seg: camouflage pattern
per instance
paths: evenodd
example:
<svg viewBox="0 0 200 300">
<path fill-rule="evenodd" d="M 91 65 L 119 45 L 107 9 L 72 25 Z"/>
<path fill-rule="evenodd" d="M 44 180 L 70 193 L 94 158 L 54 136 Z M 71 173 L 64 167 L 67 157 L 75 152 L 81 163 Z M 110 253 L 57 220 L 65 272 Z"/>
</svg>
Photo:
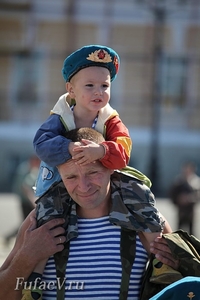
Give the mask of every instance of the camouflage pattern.
<svg viewBox="0 0 200 300">
<path fill-rule="evenodd" d="M 137 231 L 150 232 L 161 232 L 163 228 L 164 224 L 159 215 L 159 213 L 155 206 L 155 200 L 154 196 L 148 187 L 140 181 L 130 176 L 117 171 L 111 176 L 111 195 L 112 207 L 109 215 L 110 217 L 110 222 L 115 225 L 118 225 L 124 228 Z M 60 182 L 55 184 L 42 196 L 36 201 L 36 214 L 38 226 L 53 218 L 64 217 L 66 221 L 64 225 L 66 232 L 67 241 L 78 236 L 78 231 L 76 209 L 76 204 L 70 197 L 61 180 Z"/>
<path fill-rule="evenodd" d="M 189 276 L 193 276 L 200 277 L 200 241 L 195 237 L 182 230 L 179 230 L 172 233 L 163 234 L 163 236 L 166 240 L 171 251 L 175 258 L 179 260 L 179 267 L 178 271 L 183 275 L 183 277 Z M 141 291 L 140 300 L 148 300 L 167 286 L 168 285 L 163 285 L 151 283 L 149 280 L 152 274 L 152 263 L 154 256 L 152 255 L 142 284 Z"/>
<path fill-rule="evenodd" d="M 121 232 L 120 251 L 122 267 L 122 275 L 120 291 L 119 300 L 126 300 L 128 296 L 130 276 L 135 257 L 136 243 L 136 231 L 131 230 L 123 228 L 121 228 Z"/>
<path fill-rule="evenodd" d="M 70 197 L 62 181 L 53 184 L 50 188 L 44 195 L 37 199 L 36 204 L 36 215 L 37 223 L 38 227 L 50 220 L 54 218 L 64 218 L 65 220 L 64 227 L 66 231 L 66 242 L 73 238 L 78 236 L 78 230 L 76 210 L 76 204 Z"/>
<path fill-rule="evenodd" d="M 172 234 L 164 234 L 164 238 L 166 239 L 171 250 L 175 258 L 180 260 L 180 263 L 179 270 L 183 276 L 200 276 L 200 241 L 195 237 L 182 230 L 181 230 L 174 232 L 172 236 Z"/>
<path fill-rule="evenodd" d="M 111 177 L 111 191 L 112 207 L 110 213 L 110 222 L 116 225 L 132 230 L 146 232 L 161 232 L 164 226 L 164 221 L 160 218 L 159 213 L 155 205 L 155 200 L 154 196 L 148 187 L 140 181 L 128 175 L 121 172 L 116 171 Z"/>
<path fill-rule="evenodd" d="M 69 244 L 71 243 L 67 242 L 69 243 L 65 243 L 64 248 L 61 252 L 58 252 L 54 254 L 54 258 L 56 267 L 56 275 L 60 280 L 60 282 L 63 282 L 65 279 L 66 274 L 65 274 L 67 262 L 68 262 L 69 252 Z M 64 300 L 65 298 L 65 285 L 62 285 L 62 287 L 58 289 L 57 290 L 57 300 Z"/>
</svg>

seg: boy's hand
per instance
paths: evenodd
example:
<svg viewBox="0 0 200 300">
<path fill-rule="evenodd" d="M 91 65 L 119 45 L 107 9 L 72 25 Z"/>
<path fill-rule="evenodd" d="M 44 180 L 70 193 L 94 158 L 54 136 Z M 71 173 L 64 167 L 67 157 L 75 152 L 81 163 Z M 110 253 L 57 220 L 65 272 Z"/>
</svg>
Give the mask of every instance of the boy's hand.
<svg viewBox="0 0 200 300">
<path fill-rule="evenodd" d="M 71 156 L 73 157 L 74 153 L 75 152 L 73 152 L 76 147 L 78 146 L 78 147 L 82 145 L 80 142 L 70 142 L 68 148 L 68 150 Z"/>
<path fill-rule="evenodd" d="M 81 145 L 78 145 L 74 146 L 73 151 L 72 159 L 76 160 L 76 163 L 82 166 L 100 159 L 105 155 L 105 151 L 104 146 L 100 145 L 88 140 L 84 139 L 82 139 L 82 141 Z"/>
</svg>

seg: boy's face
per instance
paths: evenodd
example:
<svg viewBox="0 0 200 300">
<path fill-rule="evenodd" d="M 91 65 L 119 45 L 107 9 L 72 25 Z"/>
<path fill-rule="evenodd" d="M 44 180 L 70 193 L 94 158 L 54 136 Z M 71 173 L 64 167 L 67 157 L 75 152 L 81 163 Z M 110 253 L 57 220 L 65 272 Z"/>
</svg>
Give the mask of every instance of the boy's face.
<svg viewBox="0 0 200 300">
<path fill-rule="evenodd" d="M 103 67 L 99 67 L 93 66 L 95 67 L 88 67 L 81 70 L 76 74 L 72 77 L 71 81 L 66 83 L 66 88 L 69 93 L 70 97 L 76 100 L 76 105 L 84 109 L 91 111 L 98 111 L 102 108 L 109 102 L 110 96 L 110 92 L 111 82 L 110 73 L 108 69 Z"/>
</svg>

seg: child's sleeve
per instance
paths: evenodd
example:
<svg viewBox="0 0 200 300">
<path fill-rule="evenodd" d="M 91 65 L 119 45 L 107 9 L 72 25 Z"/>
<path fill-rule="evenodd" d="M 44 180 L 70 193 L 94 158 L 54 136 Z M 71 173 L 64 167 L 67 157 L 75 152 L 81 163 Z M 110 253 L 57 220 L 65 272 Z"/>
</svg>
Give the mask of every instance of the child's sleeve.
<svg viewBox="0 0 200 300">
<path fill-rule="evenodd" d="M 68 150 L 68 146 L 71 141 L 63 136 L 65 134 L 66 130 L 61 121 L 60 120 L 60 116 L 56 114 L 51 114 L 48 118 L 41 126 L 38 131 L 37 131 L 33 141 L 34 148 L 38 157 L 47 164 L 52 167 L 54 167 L 65 162 L 71 158 L 71 156 Z"/>
<path fill-rule="evenodd" d="M 131 155 L 132 143 L 127 127 L 126 127 L 118 116 L 116 116 L 111 119 L 108 120 L 105 125 L 106 127 L 106 141 L 102 143 L 100 143 L 104 146 L 105 150 L 105 154 L 104 157 L 100 160 L 102 164 L 106 167 L 110 169 L 121 169 L 125 167 L 129 163 L 130 155 Z"/>
</svg>

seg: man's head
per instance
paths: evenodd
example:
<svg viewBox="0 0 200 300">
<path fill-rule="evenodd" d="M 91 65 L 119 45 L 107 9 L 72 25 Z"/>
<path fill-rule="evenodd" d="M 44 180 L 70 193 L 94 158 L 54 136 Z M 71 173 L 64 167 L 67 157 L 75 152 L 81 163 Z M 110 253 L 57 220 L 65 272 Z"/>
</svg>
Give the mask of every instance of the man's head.
<svg viewBox="0 0 200 300">
<path fill-rule="evenodd" d="M 70 81 L 73 76 L 82 69 L 94 66 L 99 67 L 107 68 L 108 69 L 110 73 L 111 81 L 113 81 L 116 77 L 119 69 L 119 65 L 120 61 L 118 54 L 112 49 L 108 47 L 100 45 L 88 45 L 81 48 L 74 52 L 66 58 L 64 62 L 62 71 L 63 77 L 66 82 Z"/>
<path fill-rule="evenodd" d="M 100 217 L 104 215 L 108 214 L 109 210 L 110 196 L 110 177 L 113 172 L 113 170 L 108 169 L 105 167 L 98 161 L 94 163 L 90 163 L 85 166 L 81 166 L 71 159 L 65 163 L 58 166 L 58 169 L 64 184 L 67 190 L 71 197 L 78 205 L 78 214 L 83 217 L 90 218 Z M 66 137 L 70 139 L 74 142 L 81 142 L 81 139 L 87 139 L 97 143 L 104 141 L 103 136 L 98 132 L 90 128 L 83 128 L 79 129 L 75 129 L 66 133 Z"/>
<path fill-rule="evenodd" d="M 76 128 L 72 130 L 68 131 L 65 133 L 65 137 L 73 142 L 81 142 L 82 139 L 86 139 L 94 142 L 98 144 L 103 143 L 101 142 L 105 141 L 105 140 L 102 134 L 95 130 L 91 128 L 84 127 L 80 128 Z"/>
<path fill-rule="evenodd" d="M 185 178 L 188 178 L 196 173 L 197 169 L 196 171 L 196 167 L 195 163 L 191 162 L 193 161 L 187 161 L 189 162 L 185 162 L 182 167 L 182 173 Z"/>
</svg>

